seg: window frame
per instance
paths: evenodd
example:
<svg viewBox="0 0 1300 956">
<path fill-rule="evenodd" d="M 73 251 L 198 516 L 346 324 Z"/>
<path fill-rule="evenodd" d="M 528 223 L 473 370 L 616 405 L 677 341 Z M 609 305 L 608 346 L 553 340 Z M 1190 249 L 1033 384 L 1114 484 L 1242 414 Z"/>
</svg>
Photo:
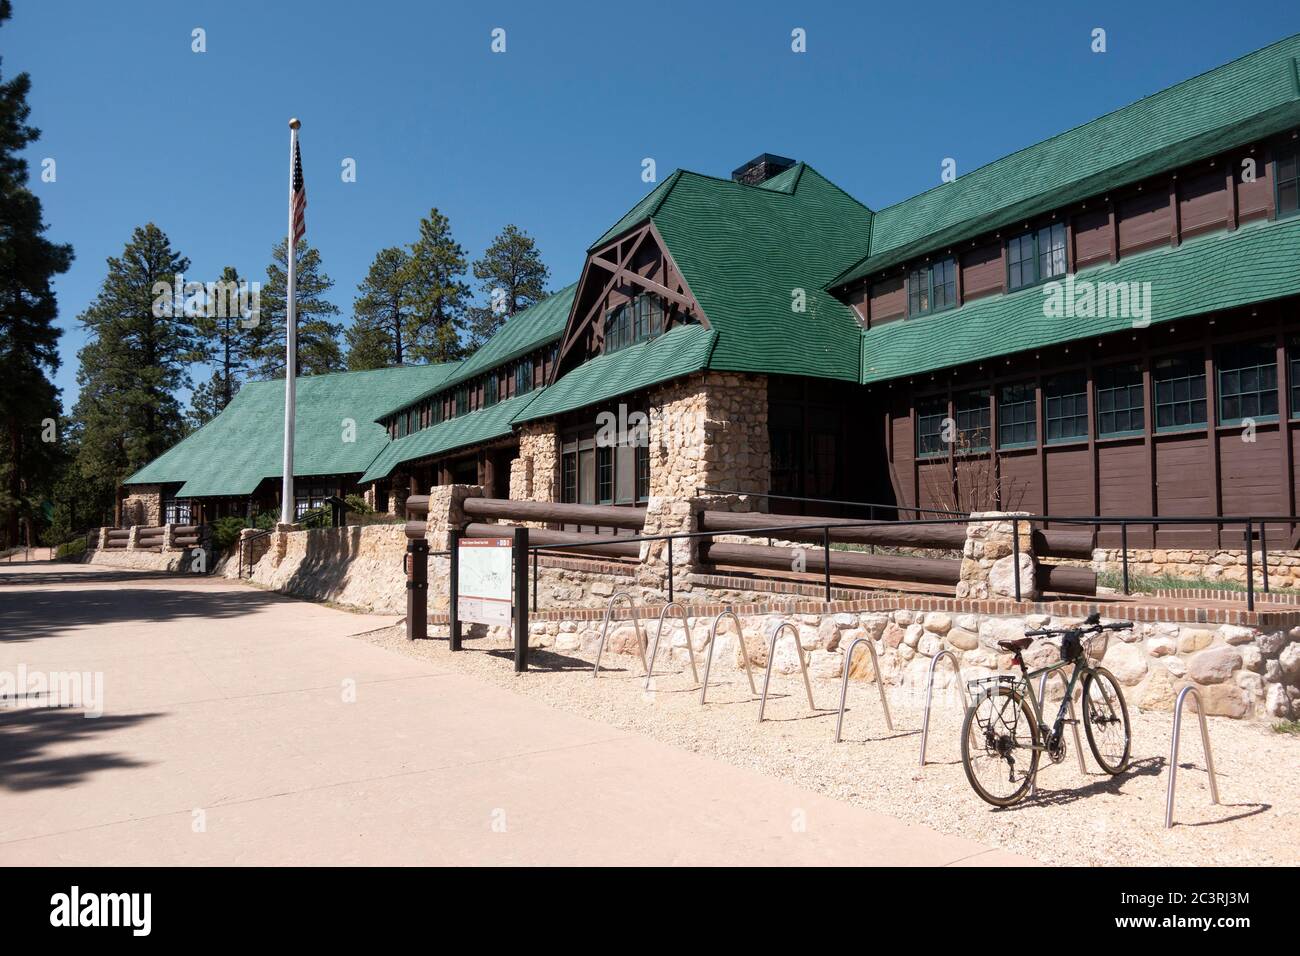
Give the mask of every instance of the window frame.
<svg viewBox="0 0 1300 956">
<path fill-rule="evenodd" d="M 1209 405 L 1205 389 L 1207 384 L 1204 366 L 1204 354 L 1199 351 L 1184 351 L 1153 357 L 1151 364 L 1152 388 L 1152 421 L 1155 433 L 1169 433 L 1174 432 L 1204 430 L 1209 428 Z M 1176 361 L 1189 358 L 1193 359 L 1198 370 L 1202 393 L 1200 397 L 1161 402 L 1160 397 L 1160 388 L 1162 384 L 1168 384 L 1180 380 L 1194 381 L 1198 377 L 1197 373 L 1173 377 L 1162 381 L 1160 375 L 1161 363 Z M 1203 407 L 1201 419 L 1197 422 L 1177 423 L 1163 425 L 1159 423 L 1161 405 L 1175 407 L 1182 404 L 1194 404 L 1199 401 Z"/>
<path fill-rule="evenodd" d="M 1289 146 L 1275 149 L 1273 157 L 1274 207 L 1277 219 L 1287 218 L 1300 214 L 1300 144 L 1293 142 Z M 1285 182 L 1296 190 L 1296 207 L 1283 212 L 1281 201 L 1281 193 Z M 1281 162 L 1290 158 L 1294 163 L 1295 175 L 1284 181 L 1281 176 Z"/>
<path fill-rule="evenodd" d="M 1142 364 L 1135 361 L 1114 363 L 1096 367 L 1093 371 L 1094 412 L 1096 436 L 1098 440 L 1138 437 L 1146 434 L 1146 396 Z M 1102 384 L 1102 376 L 1116 369 L 1129 369 L 1136 372 L 1138 393 L 1140 397 L 1140 405 L 1127 404 L 1122 409 L 1115 407 L 1108 410 L 1102 408 L 1102 393 L 1124 391 L 1126 400 L 1133 387 L 1132 383 L 1120 385 Z M 1142 427 L 1131 429 L 1106 431 L 1102 425 L 1101 415 L 1123 413 L 1129 416 L 1136 410 Z"/>
<path fill-rule="evenodd" d="M 1044 430 L 1043 441 L 1045 445 L 1062 445 L 1087 441 L 1091 436 L 1091 425 L 1088 412 L 1088 377 L 1085 370 L 1078 369 L 1050 376 L 1042 385 L 1043 403 L 1043 424 Z M 1083 432 L 1066 436 L 1052 437 L 1051 433 L 1053 420 L 1051 403 L 1055 400 L 1060 401 L 1067 398 L 1076 400 L 1081 397 L 1083 403 L 1082 410 L 1057 416 L 1055 420 L 1060 421 L 1082 419 Z M 1057 394 L 1052 394 L 1053 388 L 1068 383 L 1073 386 L 1076 382 L 1082 387 Z"/>
<path fill-rule="evenodd" d="M 952 404 L 952 417 L 954 421 L 958 443 L 953 445 L 954 454 L 965 455 L 974 455 L 987 453 L 992 450 L 992 420 L 990 404 L 991 390 L 987 387 L 977 387 L 954 393 Z M 959 442 L 971 431 L 976 432 L 983 430 L 984 442 L 963 448 Z M 968 430 L 962 418 L 973 414 L 983 417 L 983 424 L 974 430 Z M 973 398 L 977 401 L 964 407 L 963 400 Z"/>
<path fill-rule="evenodd" d="M 943 441 L 942 432 L 944 421 L 949 418 L 950 404 L 946 395 L 939 395 L 919 399 L 916 404 L 915 451 L 917 459 L 933 459 L 945 457 L 949 454 L 949 443 Z M 939 428 L 934 434 L 937 438 L 939 448 L 930 450 L 925 449 L 927 435 L 922 429 L 924 421 L 928 421 L 936 418 L 939 422 Z M 930 404 L 940 409 L 937 413 L 922 411 Z"/>
<path fill-rule="evenodd" d="M 906 315 L 907 319 L 949 311 L 959 307 L 957 288 L 958 264 L 955 256 L 947 256 L 913 268 L 908 271 L 906 283 L 907 307 Z M 945 291 L 945 303 L 939 306 L 935 306 L 935 267 L 944 267 L 945 273 L 949 265 L 952 270 L 951 280 L 939 284 L 946 290 L 951 285 L 952 293 L 950 299 Z M 918 277 L 923 272 L 925 276 L 924 294 L 926 303 L 925 309 L 913 308 L 914 299 L 919 300 L 921 290 L 913 291 Z"/>
<path fill-rule="evenodd" d="M 1219 426 L 1239 426 L 1249 419 L 1257 423 L 1270 423 L 1278 421 L 1278 411 L 1253 415 L 1243 415 L 1233 418 L 1224 417 L 1224 401 L 1226 393 L 1224 379 L 1227 374 L 1239 373 L 1245 370 L 1271 370 L 1273 379 L 1271 387 L 1246 391 L 1238 390 L 1230 396 L 1239 400 L 1246 396 L 1262 397 L 1271 394 L 1276 404 L 1278 383 L 1277 378 L 1278 369 L 1275 340 L 1261 340 L 1227 343 L 1216 348 L 1214 356 L 1216 413 L 1216 420 Z M 1234 351 L 1262 346 L 1272 361 L 1248 366 L 1238 365 L 1226 369 L 1222 360 Z"/>
<path fill-rule="evenodd" d="M 999 384 L 997 396 L 997 446 L 999 450 L 1017 450 L 1036 447 L 1038 442 L 1037 423 L 1037 407 L 1038 393 L 1037 384 L 1033 379 Z M 1027 439 L 1012 441 L 1004 440 L 1006 429 L 1027 426 L 1030 435 Z M 1007 412 L 1010 407 L 1027 407 L 1031 413 L 1029 418 L 1009 422 Z M 1028 397 L 1013 401 L 1007 400 L 1008 391 L 1026 390 Z"/>
<path fill-rule="evenodd" d="M 1064 277 L 1069 273 L 1069 234 L 1064 222 L 1052 222 L 1045 225 L 1032 228 L 1008 239 L 1006 249 L 1006 287 L 1008 293 L 1032 287 Z M 1046 232 L 1051 233 L 1058 228 L 1061 232 L 1061 247 L 1063 255 L 1063 266 L 1060 272 L 1044 275 L 1041 265 L 1044 252 L 1041 240 L 1042 233 Z M 1021 268 L 1022 279 L 1025 261 L 1031 266 L 1032 278 L 1017 285 L 1012 285 L 1012 266 L 1011 251 L 1013 243 L 1023 243 L 1027 238 L 1030 242 L 1031 252 L 1027 260 L 1017 263 Z M 1049 253 L 1053 246 L 1049 245 Z"/>
</svg>

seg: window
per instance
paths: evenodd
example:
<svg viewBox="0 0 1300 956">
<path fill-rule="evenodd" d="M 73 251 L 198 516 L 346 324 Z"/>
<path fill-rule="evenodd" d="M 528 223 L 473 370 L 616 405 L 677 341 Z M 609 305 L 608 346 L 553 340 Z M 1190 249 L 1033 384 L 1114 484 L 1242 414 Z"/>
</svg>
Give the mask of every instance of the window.
<svg viewBox="0 0 1300 956">
<path fill-rule="evenodd" d="M 443 422 L 443 398 L 439 396 L 432 401 L 430 413 L 430 424 L 435 425 Z"/>
<path fill-rule="evenodd" d="M 954 407 L 958 446 L 957 452 L 986 452 L 990 446 L 990 393 L 988 389 L 977 389 L 957 394 L 954 398 Z"/>
<path fill-rule="evenodd" d="M 628 304 L 623 304 L 606 314 L 605 325 L 604 352 L 608 354 L 623 349 L 632 343 L 631 310 Z"/>
<path fill-rule="evenodd" d="M 305 487 L 297 486 L 295 490 L 295 517 L 300 518 L 309 511 L 319 510 L 325 506 L 325 499 L 333 494 L 333 490 L 324 486 L 313 486 Z"/>
<path fill-rule="evenodd" d="M 947 258 L 926 266 L 915 269 L 908 276 L 908 315 L 913 316 L 926 314 L 956 307 L 956 262 L 954 258 Z"/>
<path fill-rule="evenodd" d="M 1055 223 L 1011 239 L 1008 244 L 1008 289 L 1014 290 L 1066 274 L 1066 231 L 1063 223 Z"/>
<path fill-rule="evenodd" d="M 577 457 L 576 452 L 563 454 L 562 463 L 562 502 L 573 503 L 577 501 Z"/>
<path fill-rule="evenodd" d="M 633 335 L 635 341 L 639 342 L 656 337 L 663 333 L 664 315 L 663 304 L 657 296 L 646 293 L 637 296 L 633 304 L 635 315 Z"/>
<path fill-rule="evenodd" d="M 1036 441 L 1035 387 L 1032 382 L 1005 385 L 1000 389 L 998 411 L 998 426 L 999 447 L 1006 448 L 1033 445 Z"/>
<path fill-rule="evenodd" d="M 597 502 L 601 504 L 612 504 L 614 495 L 614 448 L 609 446 L 598 446 L 596 450 L 596 466 Z"/>
<path fill-rule="evenodd" d="M 1300 416 L 1300 340 L 1291 340 L 1288 353 L 1290 369 L 1290 417 Z"/>
<path fill-rule="evenodd" d="M 1218 419 L 1220 424 L 1238 424 L 1244 419 L 1275 420 L 1278 412 L 1277 389 L 1277 354 L 1275 344 L 1267 341 L 1223 347 L 1216 357 L 1219 408 Z"/>
<path fill-rule="evenodd" d="M 650 461 L 648 445 L 642 444 L 635 447 L 635 497 L 639 501 L 649 498 L 650 482 Z"/>
<path fill-rule="evenodd" d="M 948 403 L 946 398 L 940 397 L 925 400 L 919 403 L 917 409 L 917 456 L 930 456 L 946 454 L 947 448 L 944 439 L 944 423 L 948 416 Z"/>
<path fill-rule="evenodd" d="M 455 395 L 455 416 L 465 415 L 469 409 L 469 396 L 467 387 L 463 386 L 456 390 Z"/>
<path fill-rule="evenodd" d="M 1206 424 L 1205 376 L 1204 359 L 1198 352 L 1158 359 L 1153 368 L 1156 426 L 1158 431 Z"/>
<path fill-rule="evenodd" d="M 1142 434 L 1145 430 L 1143 376 L 1140 366 L 1134 363 L 1101 368 L 1097 371 L 1095 395 L 1098 436 L 1103 438 Z"/>
<path fill-rule="evenodd" d="M 1086 376 L 1082 371 L 1053 376 L 1044 383 L 1044 425 L 1046 442 L 1059 442 L 1088 437 Z"/>
<path fill-rule="evenodd" d="M 517 363 L 515 367 L 515 391 L 516 395 L 520 395 L 525 394 L 531 391 L 533 386 L 533 372 L 531 360 L 524 360 Z"/>
<path fill-rule="evenodd" d="M 1300 208 L 1300 148 L 1293 146 L 1288 150 L 1279 150 L 1275 160 L 1276 200 L 1277 213 L 1279 217 L 1295 214 Z"/>
<path fill-rule="evenodd" d="M 484 384 L 484 407 L 495 405 L 498 401 L 498 379 L 494 372 L 486 378 Z"/>
<path fill-rule="evenodd" d="M 187 499 L 165 498 L 163 502 L 163 524 L 193 524 L 191 502 Z"/>
</svg>

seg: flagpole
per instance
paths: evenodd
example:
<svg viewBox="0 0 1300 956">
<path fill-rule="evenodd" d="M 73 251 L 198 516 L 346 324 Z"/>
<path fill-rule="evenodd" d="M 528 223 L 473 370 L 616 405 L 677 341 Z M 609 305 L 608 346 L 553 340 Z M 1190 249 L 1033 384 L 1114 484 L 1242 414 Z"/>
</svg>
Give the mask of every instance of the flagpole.
<svg viewBox="0 0 1300 956">
<path fill-rule="evenodd" d="M 287 242 L 285 407 L 281 524 L 293 524 L 296 519 L 293 477 L 294 451 L 294 435 L 296 408 L 296 254 L 293 192 L 295 155 L 300 121 L 294 118 L 289 121 L 291 133 L 289 156 L 289 208 Z"/>
</svg>

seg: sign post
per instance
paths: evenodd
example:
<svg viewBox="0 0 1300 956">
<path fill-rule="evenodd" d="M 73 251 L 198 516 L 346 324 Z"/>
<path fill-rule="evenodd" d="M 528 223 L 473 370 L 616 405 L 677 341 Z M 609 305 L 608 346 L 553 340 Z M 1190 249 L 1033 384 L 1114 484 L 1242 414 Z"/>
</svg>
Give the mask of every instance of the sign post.
<svg viewBox="0 0 1300 956">
<path fill-rule="evenodd" d="M 453 528 L 448 532 L 449 552 L 449 649 L 454 652 L 461 650 L 461 626 L 458 607 L 459 601 L 459 556 L 461 532 Z"/>
<path fill-rule="evenodd" d="M 527 527 L 516 527 L 514 531 L 513 545 L 514 583 L 514 608 L 515 642 L 514 668 L 517 673 L 527 672 L 528 666 L 528 565 L 529 531 Z"/>
</svg>

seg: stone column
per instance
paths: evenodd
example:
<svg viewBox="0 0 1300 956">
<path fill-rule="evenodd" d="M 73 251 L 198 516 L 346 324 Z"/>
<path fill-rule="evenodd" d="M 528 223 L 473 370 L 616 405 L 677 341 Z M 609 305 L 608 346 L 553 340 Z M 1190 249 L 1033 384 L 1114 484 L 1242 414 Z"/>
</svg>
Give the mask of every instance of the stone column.
<svg viewBox="0 0 1300 956">
<path fill-rule="evenodd" d="M 138 541 L 138 531 L 141 526 L 137 524 L 130 527 L 127 545 L 127 550 L 136 550 Z"/>
<path fill-rule="evenodd" d="M 170 523 L 163 525 L 163 531 L 162 552 L 165 553 L 173 550 L 172 541 L 174 525 Z"/>
<path fill-rule="evenodd" d="M 100 527 L 99 532 L 97 548 L 102 550 L 107 549 L 108 533 L 108 527 Z"/>
<path fill-rule="evenodd" d="M 522 426 L 519 433 L 519 456 L 511 462 L 509 496 L 513 499 L 551 502 L 559 500 L 559 478 L 558 473 L 560 452 L 558 433 L 554 421 L 528 423 Z"/>
<path fill-rule="evenodd" d="M 956 592 L 958 598 L 980 599 L 1015 596 L 1016 566 L 1013 545 L 1013 523 L 1007 518 L 1026 515 L 1028 512 L 972 512 L 967 527 L 959 581 Z M 1018 522 L 1020 591 L 1022 601 L 1037 601 L 1036 564 L 1032 542 L 1032 525 L 1028 522 Z"/>
<path fill-rule="evenodd" d="M 430 489 L 426 536 L 431 551 L 446 551 L 449 545 L 448 532 L 453 529 L 463 530 L 471 521 L 464 511 L 463 502 L 469 497 L 484 497 L 484 490 L 480 485 L 437 485 Z"/>
</svg>

